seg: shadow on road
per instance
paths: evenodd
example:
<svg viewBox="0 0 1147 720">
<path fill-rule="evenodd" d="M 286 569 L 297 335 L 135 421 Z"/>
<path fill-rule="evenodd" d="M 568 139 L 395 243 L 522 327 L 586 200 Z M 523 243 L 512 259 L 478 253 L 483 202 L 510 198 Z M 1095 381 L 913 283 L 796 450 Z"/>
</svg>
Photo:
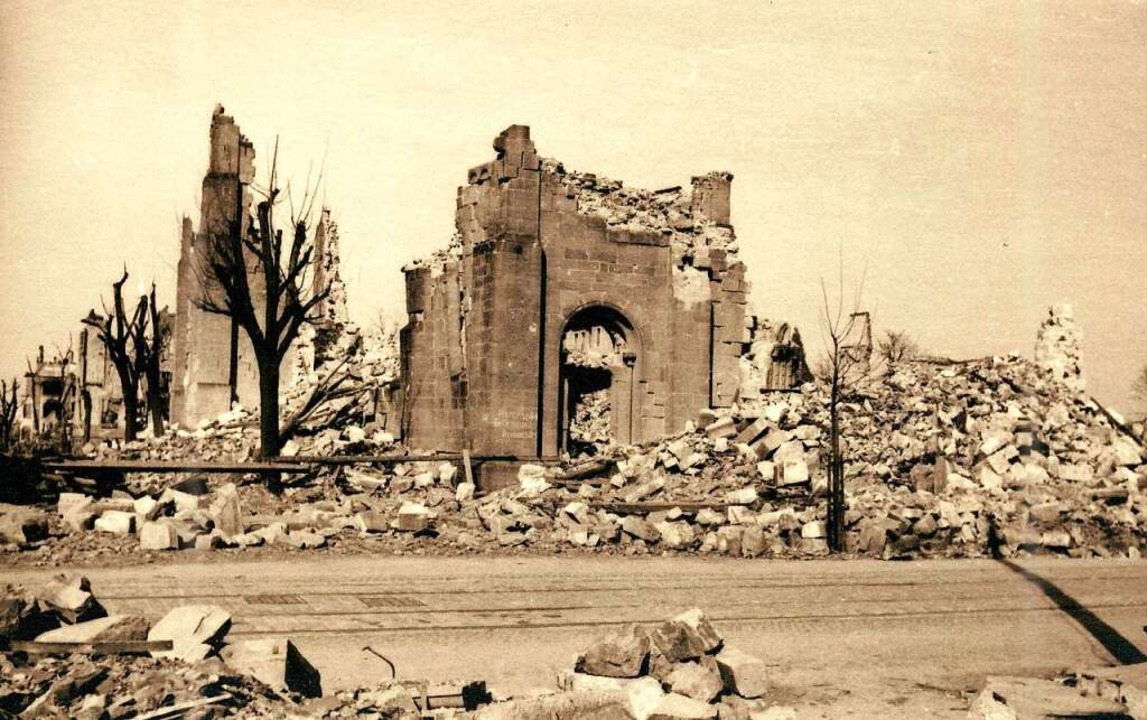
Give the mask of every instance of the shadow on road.
<svg viewBox="0 0 1147 720">
<path fill-rule="evenodd" d="M 1120 664 L 1131 664 L 1147 662 L 1147 656 L 1133 643 L 1053 583 L 1007 559 L 997 558 L 999 562 L 1036 586 L 1063 611 L 1071 617 L 1093 636 Z"/>
</svg>

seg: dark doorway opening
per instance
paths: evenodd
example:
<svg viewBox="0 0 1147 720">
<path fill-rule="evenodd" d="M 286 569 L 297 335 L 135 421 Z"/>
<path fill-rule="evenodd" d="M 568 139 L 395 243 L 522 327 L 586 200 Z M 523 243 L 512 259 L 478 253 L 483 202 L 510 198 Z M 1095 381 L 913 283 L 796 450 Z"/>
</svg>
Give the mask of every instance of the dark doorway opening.
<svg viewBox="0 0 1147 720">
<path fill-rule="evenodd" d="M 610 307 L 592 306 L 579 311 L 571 317 L 563 331 L 560 350 L 560 395 L 558 399 L 559 435 L 559 450 L 573 457 L 595 455 L 613 442 L 627 444 L 634 441 L 634 394 L 635 372 L 638 360 L 637 339 L 632 326 L 622 314 Z"/>
</svg>

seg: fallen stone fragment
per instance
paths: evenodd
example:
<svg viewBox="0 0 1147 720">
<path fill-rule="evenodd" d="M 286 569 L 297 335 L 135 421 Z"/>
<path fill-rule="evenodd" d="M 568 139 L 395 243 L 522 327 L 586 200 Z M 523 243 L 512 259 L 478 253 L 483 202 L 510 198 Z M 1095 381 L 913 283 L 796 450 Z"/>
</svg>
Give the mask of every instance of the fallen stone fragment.
<svg viewBox="0 0 1147 720">
<path fill-rule="evenodd" d="M 355 525 L 359 532 L 368 533 L 379 533 L 389 531 L 390 525 L 386 517 L 383 513 L 373 510 L 366 510 L 356 514 L 354 519 Z"/>
<path fill-rule="evenodd" d="M 220 644 L 231 625 L 231 615 L 217 606 L 197 606 L 189 605 L 174 608 L 156 623 L 147 634 L 147 641 L 170 640 L 174 644 L 171 651 L 152 651 L 152 657 L 175 657 L 189 662 L 204 657 Z"/>
<path fill-rule="evenodd" d="M 660 538 L 660 534 L 656 527 L 645 520 L 636 516 L 631 515 L 625 517 L 622 522 L 622 531 L 626 534 L 633 537 L 638 538 L 648 543 L 657 542 Z"/>
<path fill-rule="evenodd" d="M 134 532 L 136 515 L 131 512 L 110 510 L 102 513 L 95 521 L 94 526 L 97 531 L 107 532 L 117 534 L 130 534 Z"/>
<path fill-rule="evenodd" d="M 179 549 L 180 543 L 176 529 L 172 524 L 155 522 L 145 522 L 140 529 L 140 550 L 153 550 L 157 551 Z"/>
<path fill-rule="evenodd" d="M 756 502 L 759 497 L 755 488 L 751 487 L 746 487 L 727 492 L 724 497 L 724 502 L 730 505 L 750 505 Z"/>
<path fill-rule="evenodd" d="M 92 594 L 89 580 L 83 576 L 57 575 L 35 596 L 49 610 L 53 612 L 66 622 L 73 623 L 104 616 L 106 612 Z"/>
<path fill-rule="evenodd" d="M 53 643 L 84 643 L 126 641 L 142 641 L 147 639 L 149 627 L 147 620 L 139 616 L 125 615 L 111 615 L 62 627 L 42 633 L 35 638 L 36 642 Z"/>
<path fill-rule="evenodd" d="M 659 624 L 649 633 L 650 641 L 671 664 L 687 660 L 694 660 L 717 649 L 722 641 L 705 614 L 699 608 L 694 608 Z"/>
<path fill-rule="evenodd" d="M 1119 717 L 1124 714 L 1125 706 L 1109 698 L 1082 695 L 1079 689 L 1066 686 L 1050 680 L 1019 677 L 988 677 L 985 687 L 973 702 L 968 716 L 977 720 L 994 720 L 1055 717 Z"/>
<path fill-rule="evenodd" d="M 431 511 L 425 505 L 408 501 L 403 503 L 399 510 L 397 518 L 394 524 L 395 529 L 405 532 L 419 532 L 428 528 L 430 521 Z"/>
<path fill-rule="evenodd" d="M 280 542 L 298 549 L 315 549 L 320 548 L 326 545 L 326 537 L 318 532 L 301 530 L 288 533 L 280 538 Z"/>
<path fill-rule="evenodd" d="M 765 664 L 759 659 L 735 648 L 725 646 L 715 657 L 719 669 L 726 689 L 744 698 L 754 698 L 762 696 L 767 691 L 768 685 Z"/>
<path fill-rule="evenodd" d="M 705 656 L 699 662 L 691 661 L 676 663 L 665 679 L 665 683 L 673 693 L 677 693 L 707 703 L 712 702 L 723 689 L 724 685 L 719 670 L 711 657 Z"/>
<path fill-rule="evenodd" d="M 255 639 L 227 645 L 221 653 L 224 662 L 233 669 L 252 676 L 275 689 L 296 692 L 306 697 L 322 697 L 321 674 L 302 655 L 290 640 L 275 638 Z"/>
<path fill-rule="evenodd" d="M 646 632 L 635 626 L 626 626 L 612 631 L 589 647 L 577 660 L 575 671 L 593 675 L 623 678 L 631 678 L 641 675 L 651 648 L 650 637 Z"/>
<path fill-rule="evenodd" d="M 676 693 L 669 693 L 663 697 L 649 715 L 647 720 L 704 720 L 717 717 L 717 708 L 707 703 Z"/>
<path fill-rule="evenodd" d="M 655 678 L 651 678 L 647 675 L 635 680 L 624 680 L 624 689 L 626 698 L 629 703 L 630 713 L 635 720 L 645 720 L 657 709 L 657 705 L 661 703 L 661 698 L 665 697 L 665 691 L 661 689 L 661 683 Z"/>
<path fill-rule="evenodd" d="M 48 528 L 47 515 L 36 509 L 6 504 L 0 504 L 0 543 L 10 543 L 21 546 L 44 539 L 48 537 Z"/>
<path fill-rule="evenodd" d="M 780 487 L 784 487 L 801 484 L 809 482 L 810 478 L 808 466 L 806 461 L 802 459 L 790 459 L 775 465 L 775 478 L 776 484 Z"/>
<path fill-rule="evenodd" d="M 238 490 L 234 483 L 228 483 L 216 490 L 216 496 L 210 507 L 209 514 L 214 523 L 214 527 L 225 537 L 232 537 L 244 533 L 242 512 L 238 495 Z"/>
<path fill-rule="evenodd" d="M 813 520 L 804 524 L 801 529 L 801 537 L 805 539 L 821 539 L 827 537 L 826 529 L 823 521 L 817 520 Z"/>
<path fill-rule="evenodd" d="M 511 700 L 483 706 L 474 713 L 474 720 L 542 720 L 583 718 L 587 720 L 629 720 L 628 702 L 624 695 L 616 692 L 580 691 Z"/>
</svg>

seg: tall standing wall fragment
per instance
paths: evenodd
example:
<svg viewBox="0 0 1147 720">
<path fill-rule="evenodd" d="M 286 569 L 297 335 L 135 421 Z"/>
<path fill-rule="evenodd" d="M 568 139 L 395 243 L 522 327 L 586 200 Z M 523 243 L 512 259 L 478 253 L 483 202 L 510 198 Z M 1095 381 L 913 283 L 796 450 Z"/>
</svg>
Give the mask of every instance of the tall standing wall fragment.
<svg viewBox="0 0 1147 720">
<path fill-rule="evenodd" d="M 402 334 L 407 442 L 415 448 L 466 448 L 477 454 L 546 458 L 569 450 L 569 425 L 577 403 L 587 397 L 610 409 L 611 436 L 619 442 L 640 442 L 683 429 L 703 408 L 728 406 L 736 400 L 740 378 L 740 358 L 750 340 L 745 308 L 748 286 L 729 219 L 731 174 L 714 172 L 694 179 L 692 187 L 652 191 L 629 188 L 591 174 L 568 172 L 560 163 L 538 157 L 527 126 L 512 126 L 495 138 L 496 159 L 468 171 L 468 183 L 458 190 L 455 237 L 449 248 L 406 269 L 408 323 Z M 612 350 L 595 365 L 580 359 L 568 337 L 608 337 Z"/>
</svg>

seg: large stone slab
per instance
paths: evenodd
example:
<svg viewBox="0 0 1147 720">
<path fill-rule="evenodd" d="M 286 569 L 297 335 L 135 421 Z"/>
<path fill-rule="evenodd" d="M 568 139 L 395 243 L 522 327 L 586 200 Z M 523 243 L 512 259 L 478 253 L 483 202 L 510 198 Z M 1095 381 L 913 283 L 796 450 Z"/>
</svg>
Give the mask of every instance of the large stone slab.
<svg viewBox="0 0 1147 720">
<path fill-rule="evenodd" d="M 147 620 L 139 616 L 127 615 L 110 615 L 105 617 L 65 626 L 42 633 L 35 638 L 37 642 L 68 643 L 81 643 L 123 641 L 142 641 L 147 639 L 149 627 Z"/>
<path fill-rule="evenodd" d="M 200 659 L 210 653 L 222 640 L 231 626 L 231 615 L 217 606 L 189 605 L 173 608 L 153 626 L 147 636 L 147 640 L 172 640 L 173 650 L 151 652 L 154 657 L 175 657 L 190 661 Z"/>
</svg>

